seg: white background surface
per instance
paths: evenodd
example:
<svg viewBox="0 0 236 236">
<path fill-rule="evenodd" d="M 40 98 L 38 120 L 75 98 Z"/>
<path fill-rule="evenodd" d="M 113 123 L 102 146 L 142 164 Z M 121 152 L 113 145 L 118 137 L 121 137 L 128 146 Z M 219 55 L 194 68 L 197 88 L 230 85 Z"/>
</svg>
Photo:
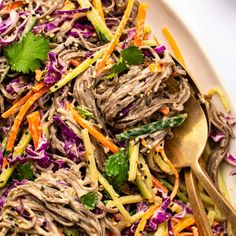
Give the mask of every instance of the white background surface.
<svg viewBox="0 0 236 236">
<path fill-rule="evenodd" d="M 226 88 L 233 97 L 236 105 L 236 0 L 166 0 L 177 12 L 193 33 L 212 62 L 216 70 L 219 74 Z"/>
</svg>

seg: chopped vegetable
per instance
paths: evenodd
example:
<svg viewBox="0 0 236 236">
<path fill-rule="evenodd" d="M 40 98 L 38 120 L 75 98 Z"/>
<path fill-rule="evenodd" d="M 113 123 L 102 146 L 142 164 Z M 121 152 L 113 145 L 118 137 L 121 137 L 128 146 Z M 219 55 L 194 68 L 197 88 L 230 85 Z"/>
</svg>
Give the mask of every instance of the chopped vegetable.
<svg viewBox="0 0 236 236">
<path fill-rule="evenodd" d="M 28 145 L 31 139 L 31 135 L 28 129 L 23 133 L 23 134 L 18 144 L 14 149 L 13 158 L 14 158 L 23 154 L 27 145 Z M 8 165 L 8 168 L 4 168 L 0 171 L 2 171 L 0 175 L 0 188 L 4 187 L 6 184 L 8 180 L 15 168 L 15 166 L 14 166 L 9 167 Z"/>
<path fill-rule="evenodd" d="M 119 198 L 119 200 L 123 205 L 127 204 L 138 203 L 143 201 L 144 200 L 142 196 L 140 195 L 130 195 L 128 196 L 123 196 Z M 107 207 L 111 207 L 114 206 L 114 202 L 111 200 L 109 200 L 106 205 Z"/>
<path fill-rule="evenodd" d="M 138 164 L 139 152 L 139 147 L 140 143 L 138 142 L 136 145 L 132 140 L 129 144 L 129 161 L 130 165 L 128 175 L 128 181 L 134 181 L 136 177 L 138 168 L 137 169 Z"/>
<path fill-rule="evenodd" d="M 146 16 L 147 6 L 148 6 L 147 3 L 142 3 L 142 1 L 139 5 L 139 8 L 137 18 L 136 29 L 136 33 L 134 37 L 134 45 L 138 47 L 142 46 L 142 44 L 144 36 L 144 25 Z"/>
<path fill-rule="evenodd" d="M 64 225 L 63 229 L 63 233 L 64 231 L 65 236 L 81 236 L 81 232 L 80 232 L 78 227 L 65 227 Z"/>
<path fill-rule="evenodd" d="M 39 140 L 41 137 L 41 120 L 39 111 L 36 111 L 32 113 L 27 116 L 27 122 L 28 120 L 30 130 L 34 144 L 35 147 L 39 146 L 38 145 Z"/>
<path fill-rule="evenodd" d="M 98 174 L 98 179 L 100 183 L 109 194 L 113 200 L 113 201 L 115 205 L 119 210 L 120 212 L 125 218 L 128 221 L 127 224 L 132 221 L 132 219 L 130 215 L 119 200 L 119 195 L 115 192 L 113 188 L 103 176 L 99 171 Z"/>
<path fill-rule="evenodd" d="M 168 189 L 166 188 L 165 187 L 158 179 L 153 176 L 152 177 L 152 181 L 154 186 L 158 189 L 159 189 L 165 193 L 168 193 Z"/>
<path fill-rule="evenodd" d="M 81 117 L 78 113 L 71 105 L 67 103 L 67 107 L 70 111 L 71 112 L 73 117 L 77 123 L 78 124 L 84 128 L 87 128 L 89 133 L 101 143 L 110 150 L 114 153 L 118 152 L 119 148 L 111 141 L 107 138 L 101 133 L 94 128 L 91 123 L 90 123 Z"/>
<path fill-rule="evenodd" d="M 6 148 L 6 150 L 11 152 L 14 146 L 14 145 L 17 135 L 20 125 L 24 117 L 24 116 L 28 110 L 32 105 L 34 102 L 38 100 L 38 98 L 39 98 L 47 92 L 48 92 L 49 88 L 48 87 L 44 87 L 46 88 L 43 88 L 37 92 L 27 101 L 26 102 L 21 108 L 19 112 L 14 121 L 14 122 L 13 126 L 12 126 L 10 131 Z"/>
<path fill-rule="evenodd" d="M 80 198 L 80 202 L 83 203 L 84 207 L 89 210 L 94 210 L 96 206 L 98 200 L 98 196 L 96 192 L 90 192 L 86 194 L 81 196 Z"/>
<path fill-rule="evenodd" d="M 91 11 L 88 11 L 86 14 L 89 20 L 93 25 L 101 41 L 104 42 L 111 41 L 113 38 L 113 36 L 111 32 L 107 26 L 106 25 L 104 21 L 99 14 L 99 13 L 92 5 L 89 0 L 78 0 L 78 4 L 79 3 L 81 7 L 86 8 L 91 8 Z"/>
<path fill-rule="evenodd" d="M 85 60 L 79 65 L 77 67 L 67 74 L 53 86 L 49 89 L 53 92 L 57 91 L 59 89 L 76 77 L 86 70 L 87 69 L 95 62 L 100 58 L 101 58 L 105 51 L 105 48 L 101 49 L 90 57 Z"/>
<path fill-rule="evenodd" d="M 215 94 L 218 94 L 220 97 L 222 103 L 226 111 L 229 112 L 231 111 L 230 105 L 225 95 L 221 89 L 219 88 L 213 88 L 208 91 L 208 95 L 211 96 Z"/>
<path fill-rule="evenodd" d="M 174 38 L 174 37 L 171 33 L 169 29 L 166 26 L 162 28 L 162 31 L 169 43 L 176 57 L 181 64 L 181 65 L 185 66 L 185 63 L 180 49 L 177 43 Z"/>
<path fill-rule="evenodd" d="M 152 133 L 158 131 L 163 130 L 167 128 L 175 127 L 179 126 L 184 122 L 187 117 L 187 116 L 186 112 L 185 114 L 182 114 L 171 117 L 166 118 L 155 122 L 138 127 L 124 132 L 117 135 L 116 136 L 117 140 L 120 141 L 126 140 L 129 139 L 140 136 L 141 135 Z"/>
<path fill-rule="evenodd" d="M 83 141 L 85 146 L 86 156 L 88 163 L 88 168 L 91 180 L 95 183 L 96 186 L 98 186 L 98 184 L 97 169 L 96 164 L 94 156 L 93 149 L 89 136 L 88 131 L 87 129 L 83 129 L 81 133 L 82 133 Z"/>
<path fill-rule="evenodd" d="M 124 149 L 114 154 L 109 156 L 105 163 L 105 167 L 104 171 L 109 183 L 113 185 L 115 189 L 120 189 L 122 186 L 128 179 L 129 163 L 128 158 L 126 154 L 126 150 Z"/>
<path fill-rule="evenodd" d="M 128 3 L 125 11 L 121 21 L 114 36 L 113 36 L 109 45 L 105 52 L 101 61 L 97 69 L 97 73 L 100 74 L 103 70 L 105 66 L 107 61 L 114 50 L 119 41 L 120 37 L 122 34 L 128 20 L 132 10 L 135 0 L 128 0 Z"/>
<path fill-rule="evenodd" d="M 174 233 L 174 235 L 176 235 L 182 231 L 183 230 L 194 224 L 195 224 L 195 219 L 192 217 L 187 217 L 189 218 L 185 218 L 181 220 L 173 227 Z"/>
<path fill-rule="evenodd" d="M 27 179 L 33 181 L 35 178 L 35 176 L 31 167 L 32 167 L 32 163 L 33 162 L 29 161 L 24 164 L 19 163 L 16 167 L 14 172 L 13 174 L 13 178 L 21 181 L 25 179 Z"/>
<path fill-rule="evenodd" d="M 75 67 L 79 66 L 81 64 L 80 61 L 73 59 L 71 59 L 70 62 L 70 64 L 74 66 Z"/>
<path fill-rule="evenodd" d="M 85 119 L 87 120 L 94 117 L 93 115 L 86 107 L 82 106 L 78 106 L 77 105 L 76 110 L 78 110 L 79 114 Z"/>
<path fill-rule="evenodd" d="M 17 102 L 9 109 L 2 114 L 1 116 L 6 119 L 7 118 L 11 115 L 15 113 L 18 109 L 20 107 L 27 101 L 32 97 L 33 93 L 33 91 L 29 91 L 28 93 Z"/>
<path fill-rule="evenodd" d="M 30 71 L 34 72 L 35 70 L 36 69 L 40 67 L 41 63 L 41 61 L 46 59 L 47 58 L 47 54 L 49 50 L 49 42 L 42 36 L 36 36 L 32 33 L 30 32 L 24 36 L 21 42 L 18 42 L 14 43 L 10 46 L 5 49 L 5 54 L 8 61 L 11 66 L 11 69 L 16 71 L 18 72 L 29 73 Z"/>
<path fill-rule="evenodd" d="M 43 71 L 39 69 L 36 69 L 35 72 L 35 79 L 36 81 L 40 81 L 42 77 L 43 73 Z"/>
<path fill-rule="evenodd" d="M 105 22 L 104 14 L 103 9 L 102 3 L 101 0 L 93 0 L 93 4 L 98 13 L 103 21 Z"/>
</svg>

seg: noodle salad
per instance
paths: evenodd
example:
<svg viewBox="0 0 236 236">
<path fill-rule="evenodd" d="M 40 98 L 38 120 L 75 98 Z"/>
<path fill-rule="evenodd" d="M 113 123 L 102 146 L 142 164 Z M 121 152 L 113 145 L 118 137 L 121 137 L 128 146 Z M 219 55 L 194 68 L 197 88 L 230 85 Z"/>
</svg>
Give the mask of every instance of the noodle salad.
<svg viewBox="0 0 236 236">
<path fill-rule="evenodd" d="M 183 107 L 193 91 L 184 68 L 185 63 L 177 44 L 168 28 L 164 26 L 163 31 L 181 64 L 176 62 L 164 46 L 151 36 L 151 28 L 145 22 L 148 7 L 146 3 L 133 0 L 23 0 L 0 0 L 0 123 L 0 235 L 41 235 L 50 236 L 69 235 L 76 236 L 80 235 L 119 236 L 164 235 L 195 236 L 200 235 L 188 198 L 182 170 L 176 168 L 169 160 L 165 152 L 165 140 L 174 138 L 172 128 L 181 126 L 187 117 Z M 230 140 L 234 135 L 232 129 L 236 120 L 229 115 L 230 108 L 220 89 L 213 89 L 205 96 L 199 95 L 199 102 L 205 103 L 211 128 L 209 139 L 203 155 L 202 163 L 216 185 L 220 185 L 217 179 L 218 166 L 223 159 L 235 166 L 236 158 L 229 151 Z M 227 223 L 204 190 L 199 184 L 200 194 L 207 212 L 212 231 L 215 236 L 227 235 Z M 223 98 L 227 115 L 217 110 L 211 99 L 216 92 Z M 176 88 L 171 90 L 170 81 L 174 81 Z"/>
</svg>

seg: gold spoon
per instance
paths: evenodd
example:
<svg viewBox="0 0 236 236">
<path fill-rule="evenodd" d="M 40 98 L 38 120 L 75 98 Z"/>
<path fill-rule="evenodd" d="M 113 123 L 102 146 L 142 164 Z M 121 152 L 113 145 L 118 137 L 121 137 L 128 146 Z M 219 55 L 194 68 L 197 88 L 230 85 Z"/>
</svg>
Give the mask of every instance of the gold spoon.
<svg viewBox="0 0 236 236">
<path fill-rule="evenodd" d="M 216 188 L 204 169 L 202 169 L 198 161 L 202 153 L 207 141 L 208 137 L 208 124 L 206 116 L 202 108 L 197 100 L 191 95 L 189 99 L 185 104 L 185 111 L 188 115 L 186 120 L 181 127 L 173 129 L 174 134 L 174 138 L 166 142 L 165 147 L 166 152 L 168 156 L 174 165 L 178 168 L 191 167 L 195 175 L 200 182 L 203 186 L 225 218 L 232 224 L 230 225 L 236 226 L 236 211 L 231 205 L 228 201 Z"/>
<path fill-rule="evenodd" d="M 190 170 L 189 168 L 185 170 L 185 181 L 189 199 L 190 203 L 197 226 L 199 231 L 200 231 L 200 235 L 209 236 L 213 236 L 212 230 L 208 220 L 204 205 L 203 204 L 200 195 L 196 178 L 193 173 L 191 169 Z"/>
</svg>

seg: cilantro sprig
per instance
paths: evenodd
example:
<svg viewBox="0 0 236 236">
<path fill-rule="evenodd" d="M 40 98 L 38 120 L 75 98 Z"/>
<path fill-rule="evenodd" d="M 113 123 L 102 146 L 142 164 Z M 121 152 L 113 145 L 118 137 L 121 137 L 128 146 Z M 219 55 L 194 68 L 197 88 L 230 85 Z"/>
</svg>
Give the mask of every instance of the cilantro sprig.
<svg viewBox="0 0 236 236">
<path fill-rule="evenodd" d="M 128 66 L 133 65 L 138 65 L 143 63 L 144 61 L 144 55 L 140 49 L 138 47 L 134 46 L 130 46 L 122 51 L 119 59 L 117 63 L 112 67 L 111 71 L 112 73 L 106 77 L 111 78 L 113 78 L 115 75 L 116 74 L 122 73 L 128 70 Z"/>
<path fill-rule="evenodd" d="M 85 194 L 80 197 L 80 201 L 84 206 L 87 210 L 94 210 L 96 206 L 98 199 L 98 194 L 95 192 L 90 192 L 86 194 Z"/>
<path fill-rule="evenodd" d="M 36 68 L 39 68 L 43 60 L 47 59 L 47 55 L 49 51 L 49 41 L 42 36 L 37 36 L 32 33 L 32 32 L 28 32 L 23 38 L 20 42 L 16 42 L 9 46 L 4 50 L 5 54 L 6 57 L 10 65 L 12 70 L 19 72 L 22 72 L 26 74 L 30 72 L 30 71 L 34 72 Z"/>
</svg>

